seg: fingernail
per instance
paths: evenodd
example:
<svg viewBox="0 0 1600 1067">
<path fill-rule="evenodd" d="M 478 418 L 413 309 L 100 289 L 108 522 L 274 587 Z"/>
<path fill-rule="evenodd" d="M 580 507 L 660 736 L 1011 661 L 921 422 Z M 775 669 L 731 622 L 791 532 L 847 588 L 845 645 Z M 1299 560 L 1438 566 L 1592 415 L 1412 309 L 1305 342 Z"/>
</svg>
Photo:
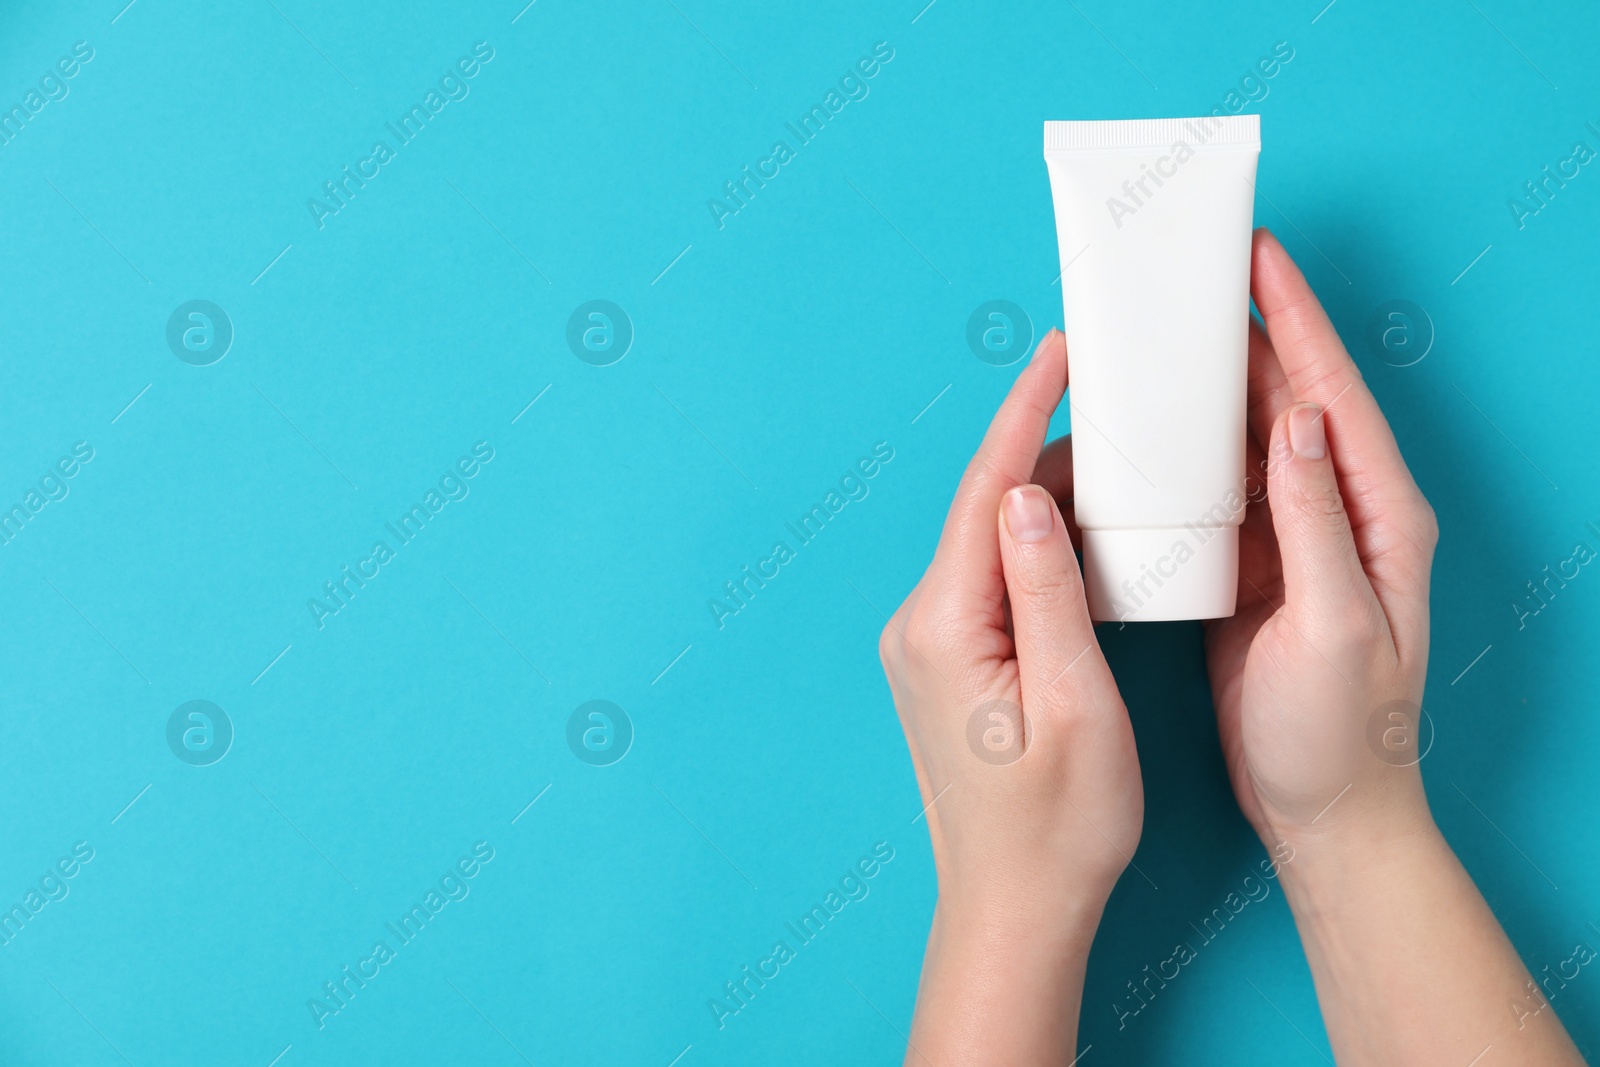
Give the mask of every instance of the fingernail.
<svg viewBox="0 0 1600 1067">
<path fill-rule="evenodd" d="M 1288 435 L 1291 448 L 1295 456 L 1315 460 L 1323 459 L 1326 455 L 1326 439 L 1323 409 L 1314 404 L 1301 404 L 1291 411 L 1288 420 Z"/>
<path fill-rule="evenodd" d="M 1052 328 L 1045 333 L 1040 339 L 1033 352 L 1030 362 L 1040 354 L 1045 349 L 1052 339 L 1052 335 L 1062 333 L 1058 328 Z"/>
<path fill-rule="evenodd" d="M 1047 494 L 1039 487 L 1030 485 L 1014 488 L 1007 493 L 1004 500 L 1004 511 L 1007 528 L 1014 540 L 1027 543 L 1041 540 L 1050 534 L 1053 528 L 1053 510 Z"/>
</svg>

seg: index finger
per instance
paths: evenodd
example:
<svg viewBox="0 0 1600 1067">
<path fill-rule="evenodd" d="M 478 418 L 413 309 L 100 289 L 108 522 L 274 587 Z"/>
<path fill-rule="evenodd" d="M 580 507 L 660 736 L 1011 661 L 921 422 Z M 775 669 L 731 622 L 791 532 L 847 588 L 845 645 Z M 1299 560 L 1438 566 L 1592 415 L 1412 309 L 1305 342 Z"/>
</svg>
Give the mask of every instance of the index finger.
<svg viewBox="0 0 1600 1067">
<path fill-rule="evenodd" d="M 1403 460 L 1390 427 L 1314 293 L 1293 261 L 1271 233 L 1263 228 L 1255 232 L 1252 253 L 1251 291 L 1294 402 L 1313 402 L 1325 409 L 1328 433 L 1335 445 L 1343 493 L 1355 528 L 1385 521 L 1392 506 L 1409 503 L 1419 492 Z"/>
<path fill-rule="evenodd" d="M 1312 402 L 1323 408 L 1328 441 L 1359 558 L 1390 621 L 1397 647 L 1408 653 L 1413 645 L 1425 649 L 1426 593 L 1435 529 L 1431 511 L 1400 454 L 1393 432 L 1315 295 L 1281 244 L 1265 228 L 1255 232 L 1252 253 L 1252 292 L 1293 402 Z"/>
</svg>

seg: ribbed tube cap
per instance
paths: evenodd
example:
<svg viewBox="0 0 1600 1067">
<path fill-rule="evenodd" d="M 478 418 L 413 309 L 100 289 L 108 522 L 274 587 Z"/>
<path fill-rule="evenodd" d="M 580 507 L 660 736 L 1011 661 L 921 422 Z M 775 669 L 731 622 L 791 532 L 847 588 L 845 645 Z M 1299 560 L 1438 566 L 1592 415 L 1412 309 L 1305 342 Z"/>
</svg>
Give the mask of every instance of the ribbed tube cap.
<svg viewBox="0 0 1600 1067">
<path fill-rule="evenodd" d="M 1083 530 L 1084 577 L 1091 620 L 1135 622 L 1203 619 L 1232 616 L 1235 612 L 1238 577 L 1238 527 L 1187 527 L 1170 529 L 1131 529 Z"/>
</svg>

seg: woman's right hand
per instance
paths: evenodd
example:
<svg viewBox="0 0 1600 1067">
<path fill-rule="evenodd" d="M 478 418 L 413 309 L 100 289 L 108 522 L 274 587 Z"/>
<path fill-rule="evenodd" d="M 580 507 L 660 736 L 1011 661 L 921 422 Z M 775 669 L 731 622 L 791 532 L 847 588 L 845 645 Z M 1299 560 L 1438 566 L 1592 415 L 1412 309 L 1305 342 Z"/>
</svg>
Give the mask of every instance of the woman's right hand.
<svg viewBox="0 0 1600 1067">
<path fill-rule="evenodd" d="M 1249 360 L 1249 416 L 1252 471 L 1266 470 L 1267 500 L 1253 500 L 1241 533 L 1238 612 L 1207 625 L 1208 660 L 1223 749 L 1240 807 L 1270 849 L 1308 835 L 1359 826 L 1361 836 L 1416 833 L 1432 825 L 1417 764 L 1416 742 L 1429 643 L 1428 581 L 1437 533 L 1435 515 L 1408 471 L 1387 422 L 1305 279 L 1276 239 L 1264 229 L 1254 234 L 1252 292 L 1266 329 L 1251 324 Z"/>
<path fill-rule="evenodd" d="M 1239 805 L 1273 853 L 1313 974 L 1331 1047 L 1339 1064 L 1442 1064 L 1482 1067 L 1583 1064 L 1564 1028 L 1432 819 L 1423 788 L 1417 746 L 1429 639 L 1428 592 L 1437 521 L 1400 456 L 1390 428 L 1304 278 L 1278 242 L 1263 229 L 1255 234 L 1251 288 L 1266 329 L 1251 327 L 1249 408 L 1254 459 L 1265 459 L 1269 497 L 1250 505 L 1241 537 L 1239 612 L 1207 625 L 1208 658 L 1223 747 Z"/>
</svg>

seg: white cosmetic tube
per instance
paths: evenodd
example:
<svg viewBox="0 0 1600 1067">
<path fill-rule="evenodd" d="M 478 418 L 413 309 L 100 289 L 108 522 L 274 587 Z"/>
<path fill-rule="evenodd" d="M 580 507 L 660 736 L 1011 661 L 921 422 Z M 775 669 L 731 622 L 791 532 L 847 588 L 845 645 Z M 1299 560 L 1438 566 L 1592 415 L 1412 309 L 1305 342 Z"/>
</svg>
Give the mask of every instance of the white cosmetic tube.
<svg viewBox="0 0 1600 1067">
<path fill-rule="evenodd" d="M 1248 290 L 1255 172 L 1260 143 L 1258 115 L 1183 119 L 1045 122 L 1044 145 L 1057 225 L 1069 366 L 1076 520 L 1083 532 L 1084 574 L 1090 616 L 1095 621 L 1153 621 L 1225 617 L 1234 614 L 1238 576 L 1238 527 L 1244 514 Z"/>
</svg>

